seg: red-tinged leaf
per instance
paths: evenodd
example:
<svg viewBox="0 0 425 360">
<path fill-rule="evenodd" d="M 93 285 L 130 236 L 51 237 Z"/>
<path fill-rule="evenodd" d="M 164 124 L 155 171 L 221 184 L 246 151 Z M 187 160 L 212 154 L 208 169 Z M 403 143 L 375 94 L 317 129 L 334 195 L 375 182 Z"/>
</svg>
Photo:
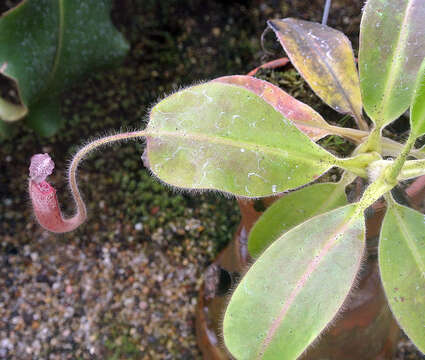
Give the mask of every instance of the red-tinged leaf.
<svg viewBox="0 0 425 360">
<path fill-rule="evenodd" d="M 233 294 L 225 313 L 223 326 L 224 340 L 228 349 L 236 359 L 274 360 L 293 359 L 299 357 L 329 323 L 340 309 L 353 284 L 360 265 L 365 243 L 364 238 L 365 233 L 364 216 L 358 212 L 356 204 L 351 204 L 313 218 L 287 232 L 267 248 L 245 275 Z"/>
<path fill-rule="evenodd" d="M 292 121 L 295 126 L 313 140 L 316 141 L 330 134 L 333 134 L 332 127 L 314 110 L 307 105 L 297 100 L 278 87 L 268 82 L 249 76 L 235 75 L 218 78 L 213 81 L 241 86 L 251 91 L 260 97 L 265 101 L 271 105 L 288 119 Z"/>
<path fill-rule="evenodd" d="M 290 18 L 280 20 L 268 20 L 268 25 L 276 34 L 292 63 L 319 97 L 338 112 L 351 114 L 356 120 L 360 128 L 367 129 L 367 125 L 362 118 L 362 105 L 359 82 L 351 44 L 347 37 L 341 32 L 321 24 Z"/>
<path fill-rule="evenodd" d="M 280 88 L 266 81 L 249 76 L 237 75 L 232 76 L 227 76 L 212 80 L 214 81 L 241 86 L 255 93 L 272 106 L 288 119 L 292 121 L 296 127 L 304 133 L 314 141 L 316 141 L 328 135 L 338 135 L 353 141 L 356 143 L 360 143 L 367 137 L 368 133 L 359 130 L 334 126 L 327 123 L 317 112 L 307 105 L 299 101 Z"/>
</svg>

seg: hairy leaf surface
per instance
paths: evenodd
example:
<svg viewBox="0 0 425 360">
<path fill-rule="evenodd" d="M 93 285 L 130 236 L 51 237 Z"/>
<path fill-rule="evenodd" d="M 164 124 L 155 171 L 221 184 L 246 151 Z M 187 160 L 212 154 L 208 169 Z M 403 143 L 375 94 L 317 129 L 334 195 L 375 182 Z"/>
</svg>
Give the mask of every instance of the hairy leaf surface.
<svg viewBox="0 0 425 360">
<path fill-rule="evenodd" d="M 384 125 L 399 117 L 409 106 L 417 73 L 425 54 L 425 0 L 369 0 L 366 4 L 363 14 L 360 32 L 359 67 L 361 88 L 364 106 L 367 113 L 378 126 Z"/>
<path fill-rule="evenodd" d="M 271 195 L 309 183 L 334 165 L 339 165 L 341 161 L 314 143 L 286 118 L 263 99 L 252 92 L 242 87 L 218 82 L 210 82 L 180 91 L 163 100 L 152 109 L 147 129 L 147 156 L 152 172 L 165 182 L 178 187 L 196 189 L 215 189 L 241 196 L 254 197 Z"/>
<path fill-rule="evenodd" d="M 320 98 L 338 112 L 352 114 L 360 126 L 365 129 L 367 127 L 362 118 L 362 104 L 358 77 L 351 44 L 347 37 L 341 32 L 324 25 L 297 19 L 289 18 L 281 20 L 268 20 L 268 25 L 273 29 L 285 50 L 292 63 Z"/>
<path fill-rule="evenodd" d="M 283 114 L 286 118 L 292 121 L 297 128 L 303 132 L 313 140 L 316 141 L 330 134 L 333 134 L 332 127 L 317 112 L 307 105 L 294 98 L 278 87 L 266 81 L 249 76 L 237 75 L 218 78 L 214 81 L 242 86 L 258 95 L 277 110 Z"/>
<path fill-rule="evenodd" d="M 234 357 L 240 360 L 257 359 L 296 359 L 314 340 L 334 317 L 341 307 L 351 288 L 359 268 L 364 248 L 364 236 L 365 232 L 364 217 L 356 211 L 356 204 L 351 204 L 313 218 L 287 232 L 268 247 L 245 275 L 233 294 L 225 314 L 223 327 L 225 344 Z"/>
<path fill-rule="evenodd" d="M 419 349 L 425 353 L 425 230 L 424 215 L 410 208 L 391 202 L 385 216 L 381 232 L 379 248 L 379 263 L 382 281 L 392 312 L 404 331 Z"/>
<path fill-rule="evenodd" d="M 345 184 L 335 183 L 323 183 L 321 184 L 314 184 L 296 191 L 290 193 L 284 196 L 272 204 L 264 213 L 255 224 L 251 230 L 248 239 L 248 249 L 251 256 L 256 258 L 275 240 L 280 236 L 295 226 L 300 224 L 312 217 L 326 212 L 347 204 L 345 192 Z"/>
</svg>

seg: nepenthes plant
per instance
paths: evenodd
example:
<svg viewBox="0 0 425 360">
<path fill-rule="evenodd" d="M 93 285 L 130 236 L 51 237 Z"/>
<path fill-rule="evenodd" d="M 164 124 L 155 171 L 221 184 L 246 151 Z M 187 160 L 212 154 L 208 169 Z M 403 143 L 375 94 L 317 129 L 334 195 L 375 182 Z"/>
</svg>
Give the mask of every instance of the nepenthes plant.
<svg viewBox="0 0 425 360">
<path fill-rule="evenodd" d="M 421 0 L 369 0 L 365 6 L 361 24 L 358 72 L 350 41 L 340 32 L 320 24 L 290 18 L 268 22 L 295 67 L 321 99 L 338 112 L 352 115 L 359 129 L 337 127 L 328 123 L 316 112 L 271 83 L 249 76 L 227 76 L 181 90 L 163 99 L 151 109 L 147 126 L 142 130 L 112 135 L 88 143 L 75 154 L 69 168 L 69 185 L 76 204 L 76 214 L 70 218 L 63 218 L 54 188 L 45 181 L 55 165 L 47 154 L 36 154 L 31 161 L 29 189 L 35 214 L 40 224 L 49 231 L 59 233 L 73 230 L 85 221 L 87 214 L 77 183 L 77 166 L 92 150 L 106 144 L 126 139 L 145 139 L 144 164 L 158 180 L 175 187 L 195 192 L 215 191 L 241 198 L 257 198 L 275 195 L 297 189 L 281 199 L 262 217 L 250 235 L 248 248 L 255 261 L 232 293 L 223 321 L 224 343 L 235 359 L 296 359 L 313 343 L 341 310 L 356 281 L 365 251 L 365 211 L 383 196 L 388 206 L 379 238 L 379 264 L 382 283 L 393 314 L 405 332 L 421 351 L 425 351 L 425 219 L 421 212 L 398 203 L 390 192 L 405 181 L 425 174 L 425 149 L 415 148 L 415 143 L 425 132 L 425 2 Z M 410 133 L 404 145 L 383 136 L 381 131 L 410 108 Z M 349 157 L 335 156 L 315 142 L 330 134 L 343 137 L 358 145 Z M 358 202 L 346 203 L 345 189 L 357 176 L 366 179 L 368 185 Z M 335 166 L 342 169 L 344 174 L 338 183 L 316 184 L 316 179 Z M 305 211 L 307 203 L 325 202 L 331 198 L 331 206 L 315 206 L 315 211 Z M 302 209 L 295 218 L 285 203 L 290 196 L 293 212 Z M 292 221 L 290 229 L 282 226 Z"/>
</svg>

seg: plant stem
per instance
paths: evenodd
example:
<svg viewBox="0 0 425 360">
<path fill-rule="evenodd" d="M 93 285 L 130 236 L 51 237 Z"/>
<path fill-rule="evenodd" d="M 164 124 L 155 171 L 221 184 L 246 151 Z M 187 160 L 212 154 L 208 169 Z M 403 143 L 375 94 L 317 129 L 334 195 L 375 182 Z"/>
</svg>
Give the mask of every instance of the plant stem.
<svg viewBox="0 0 425 360">
<path fill-rule="evenodd" d="M 397 182 L 392 183 L 388 183 L 385 178 L 384 173 L 382 173 L 377 180 L 372 183 L 366 190 L 358 203 L 356 210 L 357 214 L 361 213 L 365 210 L 383 195 L 392 189 L 397 183 Z"/>
<path fill-rule="evenodd" d="M 330 135 L 336 135 L 352 141 L 356 144 L 361 144 L 370 134 L 370 132 L 357 129 L 347 128 L 333 125 L 329 125 L 327 129 Z M 382 156 L 388 156 L 397 157 L 400 153 L 402 151 L 403 145 L 389 138 L 382 136 L 381 138 Z M 412 156 L 416 158 L 421 159 L 425 158 L 425 151 L 421 151 L 421 149 L 413 149 L 410 154 Z"/>
<path fill-rule="evenodd" d="M 381 171 L 378 177 L 366 190 L 359 202 L 357 209 L 357 213 L 364 211 L 367 207 L 371 205 L 380 197 L 390 191 L 393 187 L 397 185 L 398 179 L 397 179 L 406 160 L 414 144 L 416 137 L 411 135 L 410 135 L 400 154 L 394 162 L 386 168 Z M 388 201 L 388 196 L 386 198 Z"/>
<path fill-rule="evenodd" d="M 379 153 L 381 153 L 381 146 L 382 148 L 381 141 L 381 134 L 382 128 L 380 127 L 376 127 L 374 128 L 373 128 L 369 135 L 369 136 L 364 144 L 361 149 L 361 152 L 371 152 L 375 151 Z"/>
<path fill-rule="evenodd" d="M 395 204 L 397 202 L 394 199 L 394 198 L 391 192 L 388 192 L 384 194 L 384 198 L 387 204 L 388 209 L 390 206 Z"/>
<path fill-rule="evenodd" d="M 375 161 L 381 159 L 380 155 L 375 152 L 370 152 L 368 153 L 361 153 L 349 158 L 338 159 L 335 165 L 350 171 L 356 175 L 364 178 L 368 177 L 367 169 L 370 164 Z"/>
<path fill-rule="evenodd" d="M 397 177 L 398 177 L 407 158 L 415 142 L 416 138 L 416 137 L 411 134 L 413 133 L 411 133 L 402 151 L 395 161 L 393 165 L 386 171 L 386 180 L 390 182 L 392 182 L 397 181 Z"/>
<path fill-rule="evenodd" d="M 369 132 L 364 131 L 356 129 L 341 127 L 337 126 L 329 125 L 329 131 L 331 131 L 333 135 L 337 135 L 342 137 L 353 141 L 358 144 L 364 141 L 364 140 L 369 134 Z"/>
<path fill-rule="evenodd" d="M 354 117 L 358 126 L 360 130 L 367 131 L 368 131 L 369 127 L 367 123 L 361 114 L 357 114 L 359 115 L 354 115 Z"/>
</svg>

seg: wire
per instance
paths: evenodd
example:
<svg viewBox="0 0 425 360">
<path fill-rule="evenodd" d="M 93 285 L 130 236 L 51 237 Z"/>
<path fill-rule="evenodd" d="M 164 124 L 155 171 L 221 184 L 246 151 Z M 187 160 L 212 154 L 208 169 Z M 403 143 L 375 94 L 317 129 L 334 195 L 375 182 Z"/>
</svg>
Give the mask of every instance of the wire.
<svg viewBox="0 0 425 360">
<path fill-rule="evenodd" d="M 326 25 L 327 23 L 329 12 L 331 5 L 331 0 L 326 0 L 326 1 L 323 13 L 322 21 L 322 25 Z"/>
</svg>

